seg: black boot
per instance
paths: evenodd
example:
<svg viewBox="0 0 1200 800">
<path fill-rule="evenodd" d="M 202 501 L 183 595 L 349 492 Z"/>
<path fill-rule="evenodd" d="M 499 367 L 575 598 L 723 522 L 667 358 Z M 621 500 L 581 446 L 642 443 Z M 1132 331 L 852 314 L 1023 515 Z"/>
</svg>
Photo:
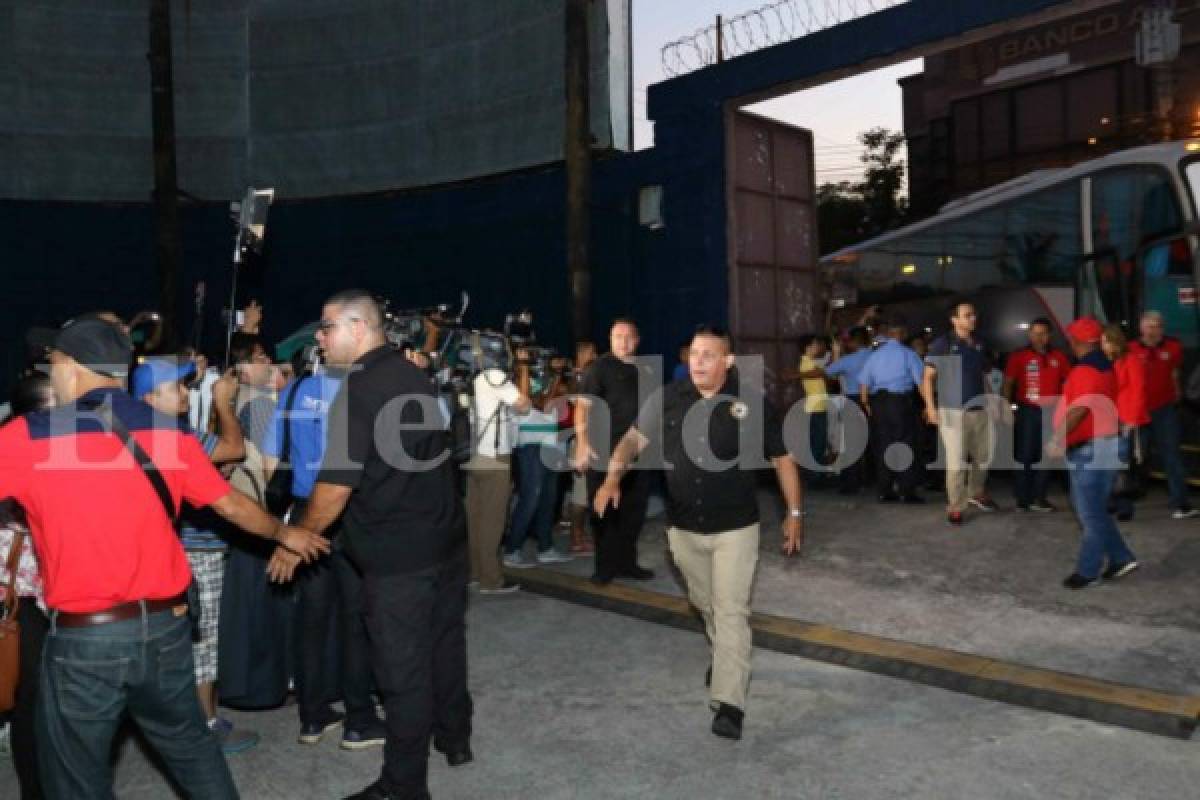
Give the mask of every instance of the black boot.
<svg viewBox="0 0 1200 800">
<path fill-rule="evenodd" d="M 741 740 L 744 712 L 740 709 L 722 702 L 715 714 L 712 725 L 712 731 L 715 735 L 732 740 Z"/>
</svg>

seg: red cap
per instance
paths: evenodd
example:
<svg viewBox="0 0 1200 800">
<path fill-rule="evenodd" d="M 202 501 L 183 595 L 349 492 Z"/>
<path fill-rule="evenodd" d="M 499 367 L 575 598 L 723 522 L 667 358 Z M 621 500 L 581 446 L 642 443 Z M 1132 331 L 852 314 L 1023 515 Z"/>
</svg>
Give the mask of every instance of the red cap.
<svg viewBox="0 0 1200 800">
<path fill-rule="evenodd" d="M 1072 322 L 1066 329 L 1066 334 L 1072 339 L 1086 343 L 1095 343 L 1101 340 L 1103 332 L 1103 325 L 1093 317 L 1083 317 Z"/>
</svg>

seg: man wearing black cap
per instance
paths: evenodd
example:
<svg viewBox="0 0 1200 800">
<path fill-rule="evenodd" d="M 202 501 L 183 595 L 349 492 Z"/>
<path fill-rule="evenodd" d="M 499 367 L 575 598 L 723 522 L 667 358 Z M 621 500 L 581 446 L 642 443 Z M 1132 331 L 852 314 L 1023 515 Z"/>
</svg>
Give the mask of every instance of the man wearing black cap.
<svg viewBox="0 0 1200 800">
<path fill-rule="evenodd" d="M 216 739 L 208 729 L 196 695 L 186 591 L 191 579 L 186 557 L 173 525 L 176 511 L 184 501 L 195 507 L 209 507 L 249 533 L 278 541 L 307 561 L 328 550 L 326 541 L 303 529 L 287 527 L 229 488 L 204 454 L 197 440 L 180 429 L 178 421 L 158 414 L 123 391 L 133 348 L 127 335 L 111 322 L 90 316 L 70 323 L 56 334 L 50 354 L 51 377 L 60 406 L 49 411 L 33 413 L 0 429 L 0 497 L 12 497 L 26 509 L 42 569 L 51 628 L 44 647 L 37 722 L 40 768 L 49 797 L 72 798 L 111 797 L 110 743 L 126 712 L 133 717 L 187 796 L 224 799 L 238 796 Z"/>
</svg>

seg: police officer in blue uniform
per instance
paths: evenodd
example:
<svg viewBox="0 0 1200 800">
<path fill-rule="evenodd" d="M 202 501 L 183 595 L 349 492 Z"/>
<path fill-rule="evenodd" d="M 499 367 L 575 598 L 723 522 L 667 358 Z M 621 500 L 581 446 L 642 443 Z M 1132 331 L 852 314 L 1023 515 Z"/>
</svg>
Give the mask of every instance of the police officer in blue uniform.
<svg viewBox="0 0 1200 800">
<path fill-rule="evenodd" d="M 916 438 L 918 421 L 914 413 L 915 392 L 921 381 L 924 367 L 918 355 L 903 343 L 908 329 L 902 319 L 889 320 L 885 328 L 886 338 L 871 354 L 865 363 L 859 376 L 861 402 L 870 415 L 874 424 L 877 485 L 880 502 L 924 503 L 924 499 L 915 492 L 919 474 L 916 463 Z M 906 466 L 897 466 L 904 461 L 903 451 L 888 457 L 889 447 L 899 443 L 908 449 L 908 462 Z"/>
</svg>

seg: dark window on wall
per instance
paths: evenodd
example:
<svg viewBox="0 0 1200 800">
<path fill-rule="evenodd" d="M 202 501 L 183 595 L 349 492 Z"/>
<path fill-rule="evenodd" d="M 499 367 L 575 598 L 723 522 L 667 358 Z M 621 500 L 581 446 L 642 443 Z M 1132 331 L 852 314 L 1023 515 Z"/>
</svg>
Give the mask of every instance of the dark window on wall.
<svg viewBox="0 0 1200 800">
<path fill-rule="evenodd" d="M 1056 82 L 1019 89 L 1014 93 L 1016 126 L 1016 149 L 1019 154 L 1060 147 L 1064 144 L 1063 93 L 1062 83 Z"/>
<path fill-rule="evenodd" d="M 1107 68 L 1069 77 L 1066 84 L 1067 120 L 1067 139 L 1074 143 L 1087 142 L 1094 137 L 1098 141 L 1115 136 L 1118 132 L 1118 72 L 1116 68 Z"/>
<path fill-rule="evenodd" d="M 1006 91 L 982 97 L 982 154 L 984 159 L 1003 158 L 1009 156 L 1011 131 L 1010 96 Z"/>
<path fill-rule="evenodd" d="M 979 122 L 979 100 L 972 99 L 955 103 L 953 111 L 955 160 L 960 164 L 966 164 L 978 162 L 980 156 L 979 147 L 980 133 Z"/>
</svg>

